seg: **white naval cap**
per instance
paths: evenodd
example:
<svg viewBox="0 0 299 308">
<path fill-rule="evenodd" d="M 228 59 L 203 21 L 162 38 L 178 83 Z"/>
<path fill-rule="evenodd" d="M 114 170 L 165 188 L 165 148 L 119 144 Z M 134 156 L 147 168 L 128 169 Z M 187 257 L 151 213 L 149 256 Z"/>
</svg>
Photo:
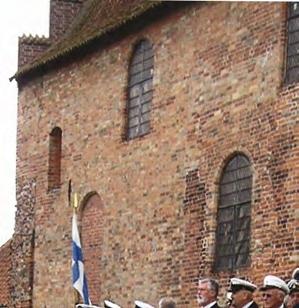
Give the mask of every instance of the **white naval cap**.
<svg viewBox="0 0 299 308">
<path fill-rule="evenodd" d="M 101 307 L 93 305 L 85 304 L 78 304 L 77 303 L 76 308 L 101 308 Z"/>
<path fill-rule="evenodd" d="M 135 302 L 135 308 L 154 308 L 153 306 L 147 303 L 137 300 Z"/>
<path fill-rule="evenodd" d="M 288 283 L 289 284 L 287 284 L 290 291 L 290 293 L 297 292 L 299 292 L 299 281 L 295 279 L 291 279 Z"/>
<path fill-rule="evenodd" d="M 230 284 L 229 291 L 232 291 L 230 292 L 235 293 L 239 291 L 240 290 L 246 290 L 252 292 L 254 292 L 257 288 L 257 286 L 250 282 L 246 280 L 238 278 L 231 278 L 230 280 Z"/>
<path fill-rule="evenodd" d="M 120 306 L 108 300 L 104 300 L 104 307 L 107 308 L 121 308 Z"/>
<path fill-rule="evenodd" d="M 294 279 L 298 281 L 299 281 L 299 267 L 295 269 L 292 274 L 292 279 Z"/>
<path fill-rule="evenodd" d="M 289 293 L 289 289 L 288 286 L 283 280 L 276 276 L 272 275 L 268 275 L 264 277 L 263 287 L 260 289 L 263 291 L 267 289 L 276 288 L 277 288 L 283 291 L 287 294 Z"/>
</svg>

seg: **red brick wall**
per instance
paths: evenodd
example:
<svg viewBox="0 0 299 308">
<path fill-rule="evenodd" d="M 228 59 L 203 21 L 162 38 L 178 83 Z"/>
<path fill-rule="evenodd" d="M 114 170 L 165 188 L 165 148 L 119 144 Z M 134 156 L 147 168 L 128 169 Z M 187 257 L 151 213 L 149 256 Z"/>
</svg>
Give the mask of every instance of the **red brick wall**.
<svg viewBox="0 0 299 308">
<path fill-rule="evenodd" d="M 88 279 L 89 295 L 92 303 L 99 303 L 100 301 L 102 291 L 101 288 L 101 283 L 102 279 L 101 277 L 103 269 L 101 260 L 104 254 L 102 250 L 103 240 L 103 230 L 104 226 L 103 215 L 103 205 L 100 198 L 97 194 L 89 194 L 86 199 L 86 201 L 82 204 L 81 221 L 81 234 L 82 244 L 84 256 L 84 264 L 86 272 Z"/>
<path fill-rule="evenodd" d="M 10 281 L 11 259 L 11 240 L 10 240 L 0 247 L 0 291 L 1 289 L 0 296 L 0 306 L 5 304 L 8 308 L 10 305 L 10 286 L 11 288 Z"/>
<path fill-rule="evenodd" d="M 103 50 L 99 50 L 37 78 L 21 89 L 19 97 L 17 177 L 36 178 L 35 233 L 33 307 L 60 307 L 73 305 L 75 298 L 70 282 L 70 256 L 71 210 L 67 204 L 68 179 L 72 179 L 75 189 L 82 196 L 87 196 L 90 191 L 97 192 L 105 206 L 102 215 L 91 207 L 86 213 L 102 223 L 94 231 L 83 228 L 83 235 L 94 244 L 102 236 L 101 253 L 97 260 L 99 268 L 100 302 L 109 297 L 124 307 L 130 307 L 135 299 L 141 299 L 156 305 L 160 296 L 173 296 L 181 307 L 196 307 L 196 285 L 198 276 L 214 275 L 220 281 L 222 297 L 231 275 L 246 275 L 260 286 L 265 273 L 277 274 L 286 280 L 298 262 L 296 207 L 298 203 L 298 85 L 284 87 L 283 80 L 286 4 L 282 3 L 231 2 L 209 3 L 198 2 L 133 33 Z M 234 272 L 212 273 L 215 242 L 218 184 L 222 170 L 228 158 L 236 152 L 244 153 L 251 161 L 253 173 L 251 244 L 251 265 Z M 154 89 L 151 118 L 151 132 L 144 137 L 126 142 L 122 139 L 125 122 L 124 116 L 128 65 L 133 46 L 144 36 L 152 41 L 155 54 Z M 61 127 L 63 134 L 61 170 L 61 186 L 59 190 L 47 192 L 49 132 L 55 126 Z"/>
</svg>

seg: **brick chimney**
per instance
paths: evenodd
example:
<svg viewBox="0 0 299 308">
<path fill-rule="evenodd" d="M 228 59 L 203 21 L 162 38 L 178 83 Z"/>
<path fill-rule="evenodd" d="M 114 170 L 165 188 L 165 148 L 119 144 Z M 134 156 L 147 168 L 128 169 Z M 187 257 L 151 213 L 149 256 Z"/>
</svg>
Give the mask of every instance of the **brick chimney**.
<svg viewBox="0 0 299 308">
<path fill-rule="evenodd" d="M 59 40 L 62 36 L 68 30 L 74 19 L 80 10 L 85 0 L 50 0 L 50 38 L 51 42 L 55 42 Z"/>
<path fill-rule="evenodd" d="M 42 37 L 34 36 L 36 37 L 30 36 L 32 35 L 27 36 L 23 35 L 22 37 L 19 37 L 18 61 L 18 67 L 19 69 L 28 63 L 30 63 L 45 51 L 50 45 L 50 40 L 44 36 Z"/>
<path fill-rule="evenodd" d="M 23 36 L 19 38 L 19 46 L 18 65 L 18 69 L 29 63 L 30 63 L 40 56 L 47 49 L 54 43 L 58 41 L 66 32 L 69 28 L 82 7 L 82 6 L 86 0 L 50 0 L 50 33 L 49 38 L 34 36 L 31 35 L 27 36 L 23 35 Z"/>
</svg>

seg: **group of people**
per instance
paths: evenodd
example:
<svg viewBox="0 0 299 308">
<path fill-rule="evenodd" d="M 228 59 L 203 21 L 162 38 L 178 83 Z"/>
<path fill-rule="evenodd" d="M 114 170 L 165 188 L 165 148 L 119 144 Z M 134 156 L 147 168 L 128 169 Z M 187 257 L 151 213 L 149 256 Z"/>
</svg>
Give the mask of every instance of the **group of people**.
<svg viewBox="0 0 299 308">
<path fill-rule="evenodd" d="M 293 272 L 291 280 L 287 283 L 278 277 L 271 275 L 267 275 L 264 279 L 263 286 L 258 289 L 262 292 L 261 305 L 265 308 L 299 308 L 299 267 Z M 230 278 L 230 285 L 227 294 L 227 306 L 231 308 L 258 308 L 259 306 L 254 300 L 253 293 L 259 288 L 254 284 L 246 279 L 234 278 Z M 219 286 L 215 279 L 207 278 L 199 281 L 197 298 L 199 306 L 203 308 L 219 308 L 217 301 Z"/>
<path fill-rule="evenodd" d="M 291 279 L 287 283 L 278 277 L 271 275 L 264 276 L 263 286 L 258 289 L 262 292 L 260 297 L 261 301 L 260 305 L 264 308 L 299 308 L 299 268 L 297 268 L 293 271 Z M 254 300 L 254 293 L 258 288 L 257 286 L 248 280 L 234 277 L 230 279 L 230 284 L 227 293 L 227 302 L 225 306 L 228 308 L 258 308 L 259 306 Z M 219 284 L 215 279 L 211 278 L 199 279 L 197 294 L 197 301 L 200 308 L 222 308 L 217 302 L 219 288 Z M 171 298 L 165 297 L 160 300 L 158 307 L 161 308 L 176 308 L 176 302 Z M 155 308 L 147 303 L 140 301 L 135 301 L 135 308 Z M 107 308 L 122 308 L 121 307 L 109 301 L 104 301 L 104 307 Z M 82 305 L 81 307 L 91 307 Z"/>
<path fill-rule="evenodd" d="M 278 277 L 271 275 L 264 276 L 263 286 L 259 288 L 254 284 L 248 280 L 234 277 L 230 279 L 230 284 L 227 293 L 227 299 L 226 308 L 258 308 L 259 306 L 254 300 L 254 292 L 259 289 L 261 292 L 261 306 L 265 308 L 299 308 L 299 268 L 297 268 L 293 271 L 291 279 L 287 283 Z M 217 281 L 211 278 L 207 278 L 199 280 L 197 294 L 197 301 L 200 308 L 220 308 L 217 302 L 219 289 L 219 285 Z M 169 298 L 163 298 L 159 303 L 159 308 L 176 308 L 176 305 L 173 299 Z M 142 307 L 137 307 L 138 308 L 144 308 Z"/>
</svg>

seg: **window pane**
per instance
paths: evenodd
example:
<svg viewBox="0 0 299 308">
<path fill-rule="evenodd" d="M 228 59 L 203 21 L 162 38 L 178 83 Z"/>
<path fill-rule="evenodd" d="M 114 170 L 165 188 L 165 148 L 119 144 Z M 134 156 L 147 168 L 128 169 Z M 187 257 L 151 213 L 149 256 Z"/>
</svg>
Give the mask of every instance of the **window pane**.
<svg viewBox="0 0 299 308">
<path fill-rule="evenodd" d="M 289 22 L 289 27 L 288 27 L 290 32 L 293 32 L 299 30 L 299 19 L 297 18 L 293 18 L 295 19 L 291 19 Z"/>
<path fill-rule="evenodd" d="M 141 120 L 140 121 L 141 123 L 148 122 L 150 118 L 150 113 L 148 112 L 141 115 Z"/>
<path fill-rule="evenodd" d="M 297 42 L 299 42 L 299 31 L 297 32 L 289 33 L 288 38 L 288 42 L 289 44 L 293 44 Z"/>
<path fill-rule="evenodd" d="M 295 56 L 288 57 L 288 65 L 287 63 L 288 68 L 295 67 L 299 65 L 299 55 L 293 55 Z"/>
<path fill-rule="evenodd" d="M 144 134 L 148 132 L 150 128 L 149 120 L 150 120 L 150 108 L 152 97 L 153 81 L 152 83 L 153 75 L 154 55 L 152 46 L 150 42 L 146 40 L 143 40 L 137 45 L 133 54 L 129 70 L 128 97 L 129 95 L 127 111 L 128 109 L 128 139 L 133 138 Z"/>
<path fill-rule="evenodd" d="M 137 116 L 138 116 L 139 112 L 139 110 L 138 106 L 136 107 L 130 108 L 129 112 L 130 116 L 130 118 Z"/>
<path fill-rule="evenodd" d="M 236 258 L 235 263 L 237 268 L 240 267 L 247 265 L 249 260 L 249 253 L 244 253 L 246 254 L 240 254 L 236 255 Z"/>
<path fill-rule="evenodd" d="M 142 92 L 142 88 L 141 87 L 137 85 L 138 86 L 135 86 L 130 89 L 130 94 L 129 92 L 130 98 L 135 98 L 140 96 Z"/>
<path fill-rule="evenodd" d="M 136 127 L 130 127 L 128 130 L 128 136 L 129 138 L 133 138 L 137 136 L 138 134 L 138 126 L 134 126 Z"/>
<path fill-rule="evenodd" d="M 289 57 L 294 55 L 298 55 L 299 53 L 299 43 L 294 43 L 296 44 L 289 45 L 288 54 Z M 299 33 L 299 32 L 297 32 L 295 33 Z"/>
<path fill-rule="evenodd" d="M 150 131 L 150 123 L 148 122 L 144 123 L 142 123 L 140 127 L 140 134 L 144 134 Z"/>
<path fill-rule="evenodd" d="M 297 2 L 293 2 L 295 3 L 290 3 L 289 6 L 289 17 L 293 17 L 297 15 L 299 15 L 299 6 Z"/>
<path fill-rule="evenodd" d="M 141 109 L 142 113 L 144 113 L 151 111 L 150 110 L 150 106 L 149 102 L 144 103 L 141 107 L 142 111 Z"/>
<path fill-rule="evenodd" d="M 129 127 L 138 126 L 139 122 L 139 118 L 140 117 L 136 116 L 129 119 Z"/>
<path fill-rule="evenodd" d="M 250 163 L 246 156 L 239 154 L 231 159 L 224 168 L 221 179 L 219 189 L 219 199 L 216 236 L 217 243 L 216 244 L 217 249 L 215 263 L 215 269 L 232 269 L 246 264 L 249 257 L 250 233 L 251 200 L 252 178 Z"/>
<path fill-rule="evenodd" d="M 234 207 L 229 207 L 227 208 L 219 209 L 218 220 L 219 223 L 223 222 L 232 221 L 234 218 Z"/>
<path fill-rule="evenodd" d="M 288 41 L 287 51 L 286 76 L 285 81 L 288 83 L 292 83 L 298 81 L 299 77 L 298 71 L 299 61 L 299 5 L 298 1 L 293 3 L 288 3 L 288 27 L 287 25 L 288 32 L 287 34 L 288 38 L 287 43 Z"/>
<path fill-rule="evenodd" d="M 287 73 L 286 80 L 288 83 L 297 82 L 295 81 L 299 80 L 299 67 L 295 67 L 293 68 L 288 68 Z"/>
</svg>

